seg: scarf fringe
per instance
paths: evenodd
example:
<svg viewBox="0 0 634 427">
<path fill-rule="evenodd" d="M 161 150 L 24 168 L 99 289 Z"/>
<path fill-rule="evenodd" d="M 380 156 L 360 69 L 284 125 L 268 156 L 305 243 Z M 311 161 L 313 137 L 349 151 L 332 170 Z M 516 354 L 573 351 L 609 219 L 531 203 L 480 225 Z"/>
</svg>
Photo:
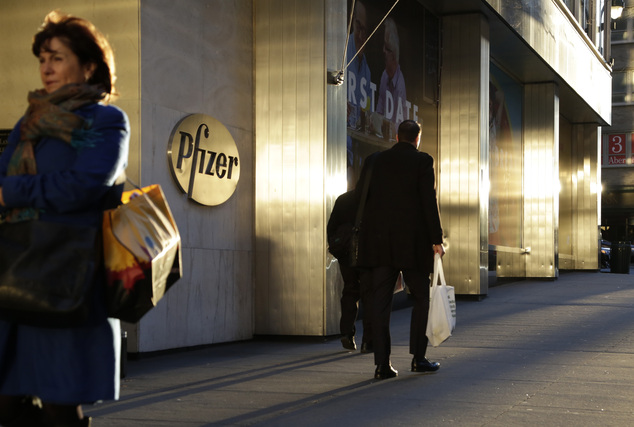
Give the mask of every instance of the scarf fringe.
<svg viewBox="0 0 634 427">
<path fill-rule="evenodd" d="M 5 222 L 9 223 L 13 223 L 31 220 L 35 220 L 39 219 L 39 210 L 34 208 L 13 208 L 0 214 L 0 224 Z"/>
</svg>

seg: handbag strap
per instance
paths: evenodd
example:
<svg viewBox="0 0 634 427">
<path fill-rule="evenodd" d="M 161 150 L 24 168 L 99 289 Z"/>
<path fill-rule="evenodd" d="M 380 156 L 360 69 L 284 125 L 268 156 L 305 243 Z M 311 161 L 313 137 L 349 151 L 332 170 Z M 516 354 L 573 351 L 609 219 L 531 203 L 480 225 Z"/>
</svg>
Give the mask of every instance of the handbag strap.
<svg viewBox="0 0 634 427">
<path fill-rule="evenodd" d="M 138 190 L 142 193 L 144 193 L 143 189 L 133 181 L 126 175 L 124 178 L 125 178 L 125 182 L 126 181 L 137 190 Z"/>
<path fill-rule="evenodd" d="M 369 188 L 372 172 L 374 161 L 374 156 L 369 158 L 368 170 L 366 175 L 364 181 L 356 216 L 355 221 L 355 228 L 359 228 L 361 222 Z"/>
<path fill-rule="evenodd" d="M 161 221 L 171 224 L 176 230 L 176 224 L 161 210 L 144 189 L 131 180 L 129 177 L 126 177 L 127 182 L 133 186 L 135 190 L 139 192 L 139 196 L 144 197 L 148 204 L 153 208 L 155 215 L 160 216 Z M 169 210 L 169 206 L 167 209 Z"/>
<path fill-rule="evenodd" d="M 143 189 L 143 188 L 138 185 L 128 177 L 126 175 L 126 181 L 135 188 L 132 191 L 136 190 L 140 193 L 139 196 L 143 196 L 154 209 L 157 210 L 158 208 L 156 205 L 147 194 Z"/>
</svg>

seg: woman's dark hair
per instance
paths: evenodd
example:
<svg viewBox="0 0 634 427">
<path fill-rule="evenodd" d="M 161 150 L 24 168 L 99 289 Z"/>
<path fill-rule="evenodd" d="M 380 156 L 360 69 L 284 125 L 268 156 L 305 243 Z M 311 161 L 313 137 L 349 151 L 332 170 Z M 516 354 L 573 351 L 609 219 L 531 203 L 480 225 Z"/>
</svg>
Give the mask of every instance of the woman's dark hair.
<svg viewBox="0 0 634 427">
<path fill-rule="evenodd" d="M 43 25 L 34 37 L 32 48 L 33 53 L 37 58 L 42 51 L 47 51 L 51 39 L 56 37 L 77 56 L 81 65 L 92 64 L 96 66 L 94 72 L 87 83 L 101 87 L 105 93 L 105 101 L 111 100 L 116 94 L 114 84 L 116 77 L 113 51 L 107 40 L 99 30 L 90 22 L 84 19 L 54 11 L 52 11 L 45 18 Z"/>
<path fill-rule="evenodd" d="M 420 124 L 415 121 L 411 120 L 405 120 L 399 125 L 398 132 L 398 136 L 399 142 L 406 142 L 413 143 L 421 132 Z"/>
</svg>

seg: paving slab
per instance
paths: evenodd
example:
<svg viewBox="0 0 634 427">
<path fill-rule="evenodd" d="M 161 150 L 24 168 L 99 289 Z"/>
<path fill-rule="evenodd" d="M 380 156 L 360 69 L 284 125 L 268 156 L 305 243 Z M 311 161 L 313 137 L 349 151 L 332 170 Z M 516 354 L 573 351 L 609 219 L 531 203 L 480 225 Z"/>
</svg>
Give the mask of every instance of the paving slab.
<svg viewBox="0 0 634 427">
<path fill-rule="evenodd" d="M 373 380 L 373 355 L 343 350 L 338 337 L 317 338 L 295 337 L 278 338 L 257 337 L 253 340 L 144 356 L 127 362 L 127 377 L 122 381 L 121 400 L 85 407 L 85 412 L 94 418 L 93 427 L 117 426 L 302 426 L 427 426 L 450 425 L 490 427 L 505 426 L 615 426 L 634 425 L 634 276 L 601 272 L 562 272 L 558 280 L 523 280 L 493 286 L 483 300 L 457 299 L 457 327 L 452 337 L 438 348 L 429 347 L 428 358 L 441 362 L 441 368 L 437 373 L 425 374 L 408 372 L 411 359 L 408 349 L 410 308 L 406 303 L 392 314 L 392 363 L 399 372 L 398 378 L 381 381 Z M 357 330 L 363 329 L 359 320 Z"/>
</svg>

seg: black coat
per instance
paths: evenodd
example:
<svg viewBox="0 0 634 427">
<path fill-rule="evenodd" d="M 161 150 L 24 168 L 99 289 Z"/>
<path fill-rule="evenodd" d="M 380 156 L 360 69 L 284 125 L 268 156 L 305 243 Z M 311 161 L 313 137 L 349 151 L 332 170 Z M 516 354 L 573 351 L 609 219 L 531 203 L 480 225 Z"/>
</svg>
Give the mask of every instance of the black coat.
<svg viewBox="0 0 634 427">
<path fill-rule="evenodd" d="M 329 251 L 338 259 L 340 263 L 347 263 L 347 252 L 342 251 L 341 244 L 335 241 L 349 233 L 356 219 L 357 207 L 357 197 L 355 191 L 353 190 L 341 194 L 336 200 L 334 206 L 327 224 L 327 236 L 329 247 Z M 344 244 L 346 250 L 348 246 Z"/>
<path fill-rule="evenodd" d="M 357 204 L 354 190 L 346 192 L 337 197 L 327 224 L 327 235 L 329 240 L 339 226 L 345 224 L 353 224 L 356 216 Z"/>
<path fill-rule="evenodd" d="M 400 269 L 415 268 L 427 272 L 433 271 L 433 244 L 440 244 L 444 241 L 436 195 L 433 158 L 427 154 L 419 151 L 411 144 L 406 142 L 399 142 L 388 150 L 374 154 L 366 160 L 356 190 L 360 193 L 367 171 L 369 162 L 374 162 L 367 200 L 361 225 L 359 254 L 361 267 L 380 267 L 387 266 Z"/>
</svg>

